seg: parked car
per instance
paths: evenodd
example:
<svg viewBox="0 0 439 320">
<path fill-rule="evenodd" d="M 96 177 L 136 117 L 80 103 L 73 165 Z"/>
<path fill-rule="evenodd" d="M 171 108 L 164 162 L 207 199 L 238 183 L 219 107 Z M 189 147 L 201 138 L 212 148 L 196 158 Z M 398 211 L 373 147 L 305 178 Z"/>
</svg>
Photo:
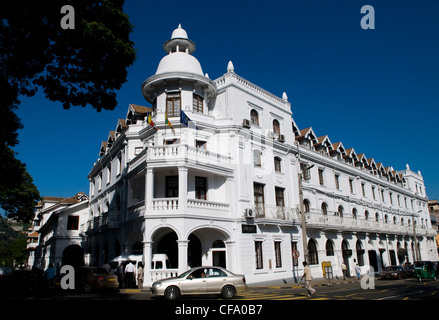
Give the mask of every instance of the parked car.
<svg viewBox="0 0 439 320">
<path fill-rule="evenodd" d="M 115 290 L 119 288 L 119 284 L 117 276 L 110 274 L 107 270 L 103 268 L 91 267 L 82 267 L 77 270 L 75 280 L 77 289 L 82 290 L 87 293 L 91 292 L 92 290 L 105 289 L 110 289 Z"/>
<path fill-rule="evenodd" d="M 404 269 L 405 269 L 407 276 L 408 277 L 413 277 L 414 275 L 414 271 L 415 267 L 414 264 L 406 264 Z"/>
<path fill-rule="evenodd" d="M 405 270 L 402 266 L 387 266 L 389 267 L 385 267 L 381 274 L 381 279 L 399 279 L 399 280 L 407 278 L 407 274 Z"/>
<path fill-rule="evenodd" d="M 193 294 L 197 295 L 204 294 L 221 294 L 223 298 L 230 299 L 234 297 L 236 293 L 240 293 L 245 292 L 247 288 L 245 276 L 243 275 L 237 275 L 223 268 L 215 266 L 203 266 L 193 268 L 183 273 L 177 277 L 173 278 L 162 279 L 153 283 L 151 291 L 154 295 L 163 296 L 169 300 L 175 300 L 181 295 L 189 295 Z"/>
</svg>

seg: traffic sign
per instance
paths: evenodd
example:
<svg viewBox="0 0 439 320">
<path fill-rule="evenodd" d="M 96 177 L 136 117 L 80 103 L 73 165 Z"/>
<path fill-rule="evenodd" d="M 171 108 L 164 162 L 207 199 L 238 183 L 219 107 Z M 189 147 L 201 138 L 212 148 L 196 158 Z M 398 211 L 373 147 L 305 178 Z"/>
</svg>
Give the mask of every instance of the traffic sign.
<svg viewBox="0 0 439 320">
<path fill-rule="evenodd" d="M 293 250 L 292 253 L 293 258 L 297 259 L 300 255 L 299 251 L 297 250 Z"/>
</svg>

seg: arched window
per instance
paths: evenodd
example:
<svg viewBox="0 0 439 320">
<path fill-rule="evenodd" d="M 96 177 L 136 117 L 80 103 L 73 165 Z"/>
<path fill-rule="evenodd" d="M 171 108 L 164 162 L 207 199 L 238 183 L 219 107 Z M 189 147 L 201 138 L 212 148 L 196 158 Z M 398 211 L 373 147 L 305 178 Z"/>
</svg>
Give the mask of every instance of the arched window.
<svg viewBox="0 0 439 320">
<path fill-rule="evenodd" d="M 308 260 L 309 265 L 314 265 L 319 263 L 318 258 L 318 253 L 316 244 L 315 240 L 311 239 L 310 239 L 308 243 L 308 256 L 309 262 Z"/>
<path fill-rule="evenodd" d="M 375 219 L 378 223 L 379 219 L 379 214 L 377 211 L 375 214 Z"/>
<path fill-rule="evenodd" d="M 369 213 L 366 209 L 365 214 L 365 220 L 368 220 L 369 218 Z"/>
<path fill-rule="evenodd" d="M 356 244 L 357 260 L 359 266 L 364 266 L 364 257 L 363 257 L 365 250 L 362 249 L 362 245 L 360 240 L 357 240 Z"/>
<path fill-rule="evenodd" d="M 343 212 L 344 210 L 342 206 L 340 205 L 338 208 L 337 215 L 341 217 L 343 217 Z"/>
<path fill-rule="evenodd" d="M 259 116 L 257 111 L 253 109 L 252 109 L 250 113 L 250 120 L 252 124 L 259 126 Z"/>
<path fill-rule="evenodd" d="M 274 133 L 278 134 L 279 136 L 280 132 L 280 126 L 279 121 L 275 119 L 274 121 L 273 119 L 273 129 Z"/>
<path fill-rule="evenodd" d="M 321 206 L 322 211 L 323 215 L 327 215 L 328 211 L 328 206 L 324 201 Z"/>
<path fill-rule="evenodd" d="M 334 256 L 334 252 L 333 245 L 331 240 L 327 240 L 326 245 L 326 255 L 329 256 Z"/>
<path fill-rule="evenodd" d="M 306 213 L 310 212 L 310 202 L 306 199 L 303 201 L 304 211 Z"/>
<path fill-rule="evenodd" d="M 355 208 L 353 208 L 352 213 L 353 218 L 356 219 L 357 219 L 357 209 Z"/>
</svg>

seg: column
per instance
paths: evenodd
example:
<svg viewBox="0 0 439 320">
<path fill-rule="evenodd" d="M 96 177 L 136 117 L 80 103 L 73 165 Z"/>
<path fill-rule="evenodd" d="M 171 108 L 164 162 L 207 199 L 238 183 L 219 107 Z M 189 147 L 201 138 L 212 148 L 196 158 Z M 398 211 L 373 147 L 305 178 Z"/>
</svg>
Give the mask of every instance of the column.
<svg viewBox="0 0 439 320">
<path fill-rule="evenodd" d="M 145 192 L 145 207 L 146 213 L 150 213 L 152 211 L 153 207 L 154 187 L 154 172 L 152 168 L 148 168 L 146 174 L 145 180 L 146 185 Z"/>
<path fill-rule="evenodd" d="M 178 168 L 179 178 L 179 190 L 178 203 L 178 207 L 180 212 L 184 212 L 186 210 L 187 206 L 187 200 L 188 180 L 188 169 L 184 167 L 180 167 Z"/>
<path fill-rule="evenodd" d="M 144 241 L 143 243 L 142 241 L 143 247 L 143 253 L 144 279 L 143 284 L 144 288 L 152 285 L 150 272 L 151 272 L 152 249 L 152 247 L 153 241 Z"/>
<path fill-rule="evenodd" d="M 177 240 L 178 248 L 178 274 L 180 274 L 188 270 L 188 262 L 187 258 L 188 254 L 188 246 L 189 240 Z"/>
</svg>

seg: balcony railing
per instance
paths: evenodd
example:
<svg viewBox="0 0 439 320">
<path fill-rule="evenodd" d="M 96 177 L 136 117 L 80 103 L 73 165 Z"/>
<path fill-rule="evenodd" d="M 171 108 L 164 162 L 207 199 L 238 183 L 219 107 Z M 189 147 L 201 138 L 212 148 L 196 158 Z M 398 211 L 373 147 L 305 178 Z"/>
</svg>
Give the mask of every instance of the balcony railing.
<svg viewBox="0 0 439 320">
<path fill-rule="evenodd" d="M 152 270 L 150 271 L 151 283 L 152 283 L 155 281 L 167 278 L 175 277 L 178 276 L 178 269 L 161 269 L 157 270 Z"/>
<path fill-rule="evenodd" d="M 209 164 L 222 167 L 229 167 L 230 157 L 202 149 L 193 147 L 183 144 L 170 145 L 152 146 L 148 147 L 147 156 L 147 161 L 164 161 L 168 162 L 173 161 L 182 161 L 194 163 L 205 164 Z"/>
<path fill-rule="evenodd" d="M 335 212 L 329 212 L 325 216 L 323 213 L 313 209 L 311 212 L 306 212 L 305 214 L 307 226 L 316 228 L 325 229 L 359 231 L 383 233 L 387 233 L 407 235 L 413 235 L 413 226 L 397 224 L 391 222 L 387 222 L 350 217 L 336 215 Z M 431 231 L 424 228 L 416 227 L 416 234 L 419 236 L 429 235 Z"/>
</svg>

